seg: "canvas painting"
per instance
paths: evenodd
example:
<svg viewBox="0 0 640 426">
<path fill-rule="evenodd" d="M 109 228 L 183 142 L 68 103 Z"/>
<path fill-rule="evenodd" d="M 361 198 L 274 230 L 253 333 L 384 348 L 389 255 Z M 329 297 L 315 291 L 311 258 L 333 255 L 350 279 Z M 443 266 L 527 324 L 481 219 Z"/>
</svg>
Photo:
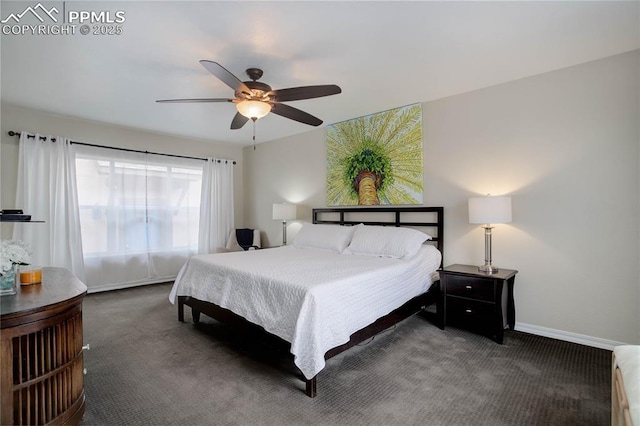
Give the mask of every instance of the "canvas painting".
<svg viewBox="0 0 640 426">
<path fill-rule="evenodd" d="M 422 125 L 422 104 L 414 104 L 334 124 L 327 127 L 327 189 L 326 200 L 328 206 L 369 205 L 398 205 L 423 203 L 423 148 Z"/>
</svg>

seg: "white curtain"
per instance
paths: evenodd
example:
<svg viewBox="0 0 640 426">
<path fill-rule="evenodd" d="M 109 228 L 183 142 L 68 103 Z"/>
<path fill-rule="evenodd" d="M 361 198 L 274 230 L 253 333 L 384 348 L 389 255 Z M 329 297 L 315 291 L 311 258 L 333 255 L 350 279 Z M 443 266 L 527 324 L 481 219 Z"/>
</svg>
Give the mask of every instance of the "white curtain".
<svg viewBox="0 0 640 426">
<path fill-rule="evenodd" d="M 42 266 L 56 266 L 68 269 L 84 282 L 85 274 L 82 252 L 82 245 L 77 198 L 75 159 L 74 149 L 68 140 L 60 137 L 42 136 L 37 134 L 29 139 L 27 132 L 22 132 L 19 144 L 19 158 L 16 197 L 16 207 L 31 215 L 33 220 L 41 220 L 45 223 L 14 224 L 13 238 L 27 242 L 32 252 L 32 264 Z"/>
<path fill-rule="evenodd" d="M 233 171 L 233 161 L 208 158 L 203 171 L 203 176 L 200 209 L 200 221 L 198 253 L 205 254 L 214 252 L 217 248 L 226 246 L 228 236 L 234 227 Z"/>
<path fill-rule="evenodd" d="M 84 146 L 77 146 L 77 164 L 79 203 L 87 283 L 91 291 L 96 291 L 173 280 L 182 266 L 189 257 L 197 253 L 203 166 L 203 161 L 198 159 L 186 159 L 143 153 Z"/>
</svg>

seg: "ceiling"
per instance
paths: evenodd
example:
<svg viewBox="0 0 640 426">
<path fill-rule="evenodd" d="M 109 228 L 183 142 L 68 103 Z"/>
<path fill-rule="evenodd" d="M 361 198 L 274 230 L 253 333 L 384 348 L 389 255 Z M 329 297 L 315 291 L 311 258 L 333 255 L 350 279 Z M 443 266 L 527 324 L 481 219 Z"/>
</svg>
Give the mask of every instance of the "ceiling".
<svg viewBox="0 0 640 426">
<path fill-rule="evenodd" d="M 55 5 L 63 17 L 71 11 L 107 11 L 114 20 L 118 11 L 123 11 L 122 35 L 83 35 L 79 33 L 59 35 L 3 34 L 1 38 L 1 101 L 63 115 L 151 131 L 243 145 L 253 144 L 251 122 L 238 131 L 229 129 L 236 108 L 230 103 L 158 104 L 156 99 L 218 97 L 233 97 L 233 91 L 198 63 L 202 58 L 218 62 L 242 80 L 247 80 L 244 69 L 255 66 L 265 71 L 261 80 L 276 89 L 317 84 L 337 84 L 343 89 L 340 95 L 288 103 L 322 119 L 325 125 L 400 106 L 437 99 L 629 51 L 640 47 L 640 3 L 636 1 L 454 2 L 336 1 L 322 2 L 164 1 L 72 2 L 43 1 L 47 9 Z M 256 142 L 262 142 L 310 131 L 313 127 L 270 114 L 256 123 Z M 2 19 L 36 5 L 38 1 L 2 2 L 0 12 Z M 19 24 L 38 22 L 25 14 Z"/>
</svg>

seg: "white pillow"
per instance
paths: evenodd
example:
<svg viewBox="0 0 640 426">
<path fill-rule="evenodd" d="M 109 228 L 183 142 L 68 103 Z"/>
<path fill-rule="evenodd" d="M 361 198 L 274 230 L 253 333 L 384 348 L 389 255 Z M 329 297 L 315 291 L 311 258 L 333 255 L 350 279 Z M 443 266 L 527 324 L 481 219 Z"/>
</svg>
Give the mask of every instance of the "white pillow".
<svg viewBox="0 0 640 426">
<path fill-rule="evenodd" d="M 294 239 L 293 246 L 297 248 L 311 248 L 329 250 L 341 253 L 350 243 L 355 227 L 349 226 L 331 225 L 327 225 L 304 223 L 302 227 Z"/>
<path fill-rule="evenodd" d="M 431 236 L 414 229 L 391 226 L 372 226 L 360 224 L 356 228 L 350 244 L 344 252 L 359 255 L 367 255 L 396 258 L 408 258 L 416 254 L 425 241 L 431 239 Z"/>
</svg>

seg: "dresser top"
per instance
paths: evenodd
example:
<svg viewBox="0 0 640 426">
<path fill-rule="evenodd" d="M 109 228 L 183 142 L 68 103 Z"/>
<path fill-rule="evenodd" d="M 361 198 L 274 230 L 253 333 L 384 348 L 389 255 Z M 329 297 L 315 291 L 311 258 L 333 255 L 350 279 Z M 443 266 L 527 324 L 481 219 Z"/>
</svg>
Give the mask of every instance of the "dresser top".
<svg viewBox="0 0 640 426">
<path fill-rule="evenodd" d="M 0 319 L 3 322 L 11 317 L 30 314 L 51 308 L 57 304 L 77 298 L 82 298 L 86 294 L 87 288 L 76 276 L 66 269 L 53 267 L 44 267 L 42 270 L 42 283 L 25 286 L 18 285 L 17 293 L 14 295 L 8 295 L 0 297 Z"/>
</svg>

